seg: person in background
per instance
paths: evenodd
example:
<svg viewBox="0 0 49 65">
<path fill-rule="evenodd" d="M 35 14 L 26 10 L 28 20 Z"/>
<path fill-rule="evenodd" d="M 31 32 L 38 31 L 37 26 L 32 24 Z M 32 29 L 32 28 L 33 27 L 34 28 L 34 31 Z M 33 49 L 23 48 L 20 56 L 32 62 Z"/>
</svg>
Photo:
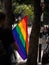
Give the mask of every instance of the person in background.
<svg viewBox="0 0 49 65">
<path fill-rule="evenodd" d="M 49 37 L 48 35 L 46 42 L 47 46 L 45 50 L 44 48 L 42 60 L 42 65 L 49 65 Z"/>
<path fill-rule="evenodd" d="M 1 12 L 0 13 L 0 49 L 1 47 L 0 51 L 1 49 L 0 54 L 0 65 L 12 65 L 11 59 L 12 49 L 10 46 L 14 47 L 12 48 L 14 49 L 15 48 L 17 51 L 17 46 L 16 45 L 12 34 L 12 30 L 8 29 L 10 28 L 5 28 L 6 21 L 6 17 L 5 13 Z M 2 52 L 2 53 L 1 54 L 1 52 Z"/>
</svg>

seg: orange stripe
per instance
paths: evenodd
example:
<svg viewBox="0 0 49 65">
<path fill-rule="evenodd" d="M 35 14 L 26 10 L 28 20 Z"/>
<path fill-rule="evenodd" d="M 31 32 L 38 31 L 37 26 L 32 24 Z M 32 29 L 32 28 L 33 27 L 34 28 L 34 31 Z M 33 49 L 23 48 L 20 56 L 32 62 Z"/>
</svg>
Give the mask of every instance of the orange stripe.
<svg viewBox="0 0 49 65">
<path fill-rule="evenodd" d="M 24 30 L 26 31 L 26 23 L 25 19 L 22 19 L 22 22 Z"/>
</svg>

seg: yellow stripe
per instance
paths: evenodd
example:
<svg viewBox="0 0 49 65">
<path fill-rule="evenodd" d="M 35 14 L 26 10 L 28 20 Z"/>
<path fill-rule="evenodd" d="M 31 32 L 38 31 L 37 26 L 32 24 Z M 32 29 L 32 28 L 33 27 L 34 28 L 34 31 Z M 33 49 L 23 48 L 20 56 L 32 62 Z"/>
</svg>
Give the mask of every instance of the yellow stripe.
<svg viewBox="0 0 49 65">
<path fill-rule="evenodd" d="M 23 25 L 20 20 L 20 23 L 17 25 L 19 26 L 23 36 L 25 41 L 26 41 L 26 33 L 24 27 L 23 29 Z"/>
</svg>

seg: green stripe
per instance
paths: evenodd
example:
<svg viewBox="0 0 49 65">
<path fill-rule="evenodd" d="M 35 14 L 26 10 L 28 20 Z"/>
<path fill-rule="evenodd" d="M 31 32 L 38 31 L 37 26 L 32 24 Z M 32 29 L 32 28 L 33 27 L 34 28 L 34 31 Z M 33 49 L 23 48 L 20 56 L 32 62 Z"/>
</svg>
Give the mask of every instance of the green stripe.
<svg viewBox="0 0 49 65">
<path fill-rule="evenodd" d="M 20 37 L 20 39 L 25 49 L 26 45 L 26 44 L 21 31 L 20 27 L 17 25 L 16 27 L 16 31 L 17 31 Z"/>
</svg>

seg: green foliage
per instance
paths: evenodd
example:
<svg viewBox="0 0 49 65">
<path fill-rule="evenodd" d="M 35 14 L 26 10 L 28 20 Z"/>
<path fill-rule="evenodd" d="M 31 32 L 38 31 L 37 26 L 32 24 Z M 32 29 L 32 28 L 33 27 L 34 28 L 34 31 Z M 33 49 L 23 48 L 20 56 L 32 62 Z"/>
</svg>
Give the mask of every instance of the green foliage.
<svg viewBox="0 0 49 65">
<path fill-rule="evenodd" d="M 33 15 L 33 10 L 35 9 L 32 9 L 31 5 L 28 6 L 24 4 L 22 5 L 20 5 L 16 6 L 16 8 L 14 12 L 17 13 L 22 12 L 23 15 L 28 15 L 28 16 Z M 26 14 L 24 14 L 24 13 L 25 13 Z"/>
<path fill-rule="evenodd" d="M 34 15 L 34 9 L 33 4 L 33 0 L 13 0 L 13 9 L 15 14 L 21 13 L 22 16 L 28 15 L 28 21 L 31 22 L 33 21 Z"/>
<path fill-rule="evenodd" d="M 19 14 L 17 13 L 21 13 L 22 16 L 28 15 L 28 21 L 31 22 L 33 21 L 34 15 L 34 7 L 33 7 L 30 5 L 22 4 L 20 5 L 18 4 L 15 9 L 14 12 L 14 13 Z"/>
</svg>

